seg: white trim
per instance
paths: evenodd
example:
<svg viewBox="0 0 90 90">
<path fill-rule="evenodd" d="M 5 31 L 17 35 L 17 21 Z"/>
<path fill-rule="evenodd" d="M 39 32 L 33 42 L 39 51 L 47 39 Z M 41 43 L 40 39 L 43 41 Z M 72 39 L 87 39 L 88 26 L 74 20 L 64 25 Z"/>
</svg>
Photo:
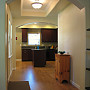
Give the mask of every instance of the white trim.
<svg viewBox="0 0 90 90">
<path fill-rule="evenodd" d="M 14 69 L 13 67 L 8 78 L 8 83 L 10 79 L 10 77 L 11 75 L 13 70 L 16 70 L 16 66 Z"/>
<path fill-rule="evenodd" d="M 16 59 L 16 61 L 22 61 L 22 59 Z"/>
<path fill-rule="evenodd" d="M 80 89 L 80 86 L 76 83 L 74 81 L 70 80 L 70 83 L 77 88 Z"/>
<path fill-rule="evenodd" d="M 11 55 L 7 57 L 9 58 L 9 59 L 13 56 Z"/>
<path fill-rule="evenodd" d="M 8 78 L 8 83 L 10 79 L 10 77 L 11 75 L 13 70 L 12 69 Z"/>
</svg>

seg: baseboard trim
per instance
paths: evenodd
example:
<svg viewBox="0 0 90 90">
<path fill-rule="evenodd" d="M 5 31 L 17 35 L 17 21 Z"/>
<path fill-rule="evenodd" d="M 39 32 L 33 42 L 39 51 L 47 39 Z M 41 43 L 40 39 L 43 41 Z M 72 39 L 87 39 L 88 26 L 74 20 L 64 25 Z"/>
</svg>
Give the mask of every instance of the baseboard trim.
<svg viewBox="0 0 90 90">
<path fill-rule="evenodd" d="M 16 59 L 16 61 L 22 61 L 22 59 Z"/>
<path fill-rule="evenodd" d="M 12 69 L 8 78 L 8 83 L 10 79 L 10 77 L 11 75 L 13 70 Z"/>
<path fill-rule="evenodd" d="M 70 83 L 77 88 L 80 89 L 80 86 L 76 83 L 74 81 L 70 80 Z"/>
<path fill-rule="evenodd" d="M 8 83 L 10 79 L 10 77 L 11 75 L 13 70 L 16 70 L 16 66 L 14 69 L 13 67 L 8 78 Z"/>
</svg>

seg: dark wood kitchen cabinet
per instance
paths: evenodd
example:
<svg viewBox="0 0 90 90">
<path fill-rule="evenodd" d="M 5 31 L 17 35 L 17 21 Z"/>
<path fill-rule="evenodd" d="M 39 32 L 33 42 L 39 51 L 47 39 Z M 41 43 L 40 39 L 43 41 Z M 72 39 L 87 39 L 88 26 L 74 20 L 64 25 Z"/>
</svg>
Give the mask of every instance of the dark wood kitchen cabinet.
<svg viewBox="0 0 90 90">
<path fill-rule="evenodd" d="M 32 49 L 32 59 L 34 67 L 42 67 L 46 65 L 46 50 L 44 49 Z"/>
<path fill-rule="evenodd" d="M 32 61 L 32 50 L 30 49 L 22 49 L 22 61 Z"/>
<path fill-rule="evenodd" d="M 42 42 L 57 42 L 57 29 L 41 29 L 41 34 Z"/>
<path fill-rule="evenodd" d="M 55 61 L 55 49 L 47 49 L 46 52 L 46 61 Z"/>
<path fill-rule="evenodd" d="M 23 28 L 22 31 L 22 42 L 27 42 L 27 28 Z"/>
</svg>

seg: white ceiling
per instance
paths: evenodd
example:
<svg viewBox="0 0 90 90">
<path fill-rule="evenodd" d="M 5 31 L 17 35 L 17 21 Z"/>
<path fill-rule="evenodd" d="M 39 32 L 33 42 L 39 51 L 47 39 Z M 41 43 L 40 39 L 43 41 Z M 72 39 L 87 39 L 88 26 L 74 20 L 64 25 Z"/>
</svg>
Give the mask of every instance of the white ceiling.
<svg viewBox="0 0 90 90">
<path fill-rule="evenodd" d="M 37 2 L 35 0 L 21 0 L 21 2 L 23 2 L 23 9 L 29 9 L 29 10 L 34 10 L 31 5 L 32 3 Z M 42 3 L 43 5 L 42 8 L 38 10 L 44 10 L 49 4 L 56 0 L 49 0 L 49 3 L 48 0 L 39 0 L 40 3 Z M 38 1 L 38 0 L 37 0 Z M 57 1 L 57 0 L 56 1 Z M 59 1 L 59 0 L 58 1 Z"/>
<path fill-rule="evenodd" d="M 25 18 L 24 17 L 30 18 L 28 17 L 51 17 L 49 18 L 53 17 L 51 18 L 57 17 L 58 13 L 60 12 L 67 7 L 67 6 L 71 3 L 67 0 L 40 0 L 41 3 L 43 1 L 43 5 L 42 8 L 37 10 L 32 8 L 31 4 L 33 3 L 33 0 L 14 0 L 13 2 L 9 4 L 10 9 L 13 17 L 16 18 L 23 18 L 21 17 Z"/>
<path fill-rule="evenodd" d="M 48 0 L 21 0 L 21 16 L 32 16 L 45 17 L 49 14 L 59 1 L 60 0 L 49 0 L 49 3 Z M 38 1 L 44 5 L 39 9 L 35 9 L 32 7 L 32 3 L 35 2 L 37 2 Z"/>
</svg>

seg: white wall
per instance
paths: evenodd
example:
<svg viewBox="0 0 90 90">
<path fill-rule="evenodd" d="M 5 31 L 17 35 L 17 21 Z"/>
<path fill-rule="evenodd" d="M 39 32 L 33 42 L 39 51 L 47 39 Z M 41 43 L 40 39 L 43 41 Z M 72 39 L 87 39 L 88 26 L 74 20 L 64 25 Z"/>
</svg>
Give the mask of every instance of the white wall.
<svg viewBox="0 0 90 90">
<path fill-rule="evenodd" d="M 69 1 L 75 5 L 79 8 L 80 8 L 80 9 L 85 7 L 85 9 L 86 13 L 85 11 L 86 17 L 85 15 L 86 19 L 86 28 L 90 28 L 90 0 L 67 0 Z"/>
<path fill-rule="evenodd" d="M 84 8 L 83 10 L 78 9 L 75 5 L 72 4 L 69 6 L 63 11 L 58 15 L 58 29 L 59 27 L 58 34 L 58 50 L 65 50 L 67 53 L 68 51 L 71 56 L 71 77 L 70 75 L 71 81 L 72 83 L 79 88 L 81 89 L 79 90 L 84 90 L 85 88 L 85 54 L 86 44 L 85 46 L 86 40 L 85 42 L 86 38 L 85 23 L 85 12 Z"/>
</svg>

